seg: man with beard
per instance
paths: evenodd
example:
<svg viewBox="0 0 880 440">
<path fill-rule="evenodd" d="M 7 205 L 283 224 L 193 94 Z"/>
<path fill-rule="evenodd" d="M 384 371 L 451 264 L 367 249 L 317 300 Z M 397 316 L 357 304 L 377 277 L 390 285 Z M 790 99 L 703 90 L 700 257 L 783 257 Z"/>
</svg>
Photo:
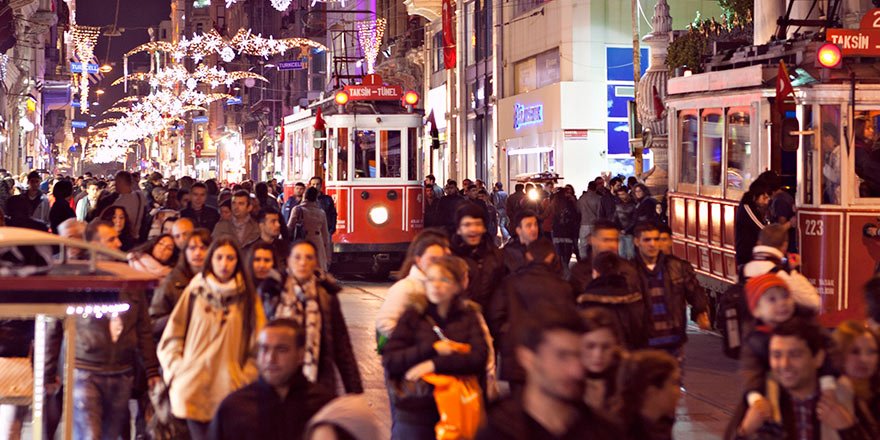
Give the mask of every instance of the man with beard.
<svg viewBox="0 0 880 440">
<path fill-rule="evenodd" d="M 488 440 L 595 439 L 599 440 L 620 438 L 613 425 L 591 411 L 583 401 L 585 381 L 585 372 L 580 360 L 580 340 L 585 331 L 584 324 L 573 308 L 562 308 L 544 305 L 531 313 L 519 330 L 515 353 L 518 362 L 526 373 L 525 386 L 521 394 L 508 397 L 491 405 L 487 414 L 487 421 L 477 434 L 477 440 Z"/>
<path fill-rule="evenodd" d="M 279 319 L 269 322 L 258 334 L 257 365 L 260 375 L 257 381 L 228 395 L 220 405 L 209 428 L 209 438 L 213 440 L 233 439 L 240 440 L 297 440 L 302 438 L 304 428 L 311 417 L 322 407 L 333 399 L 333 395 L 319 385 L 310 383 L 301 372 L 304 332 L 294 321 L 289 319 Z"/>
</svg>

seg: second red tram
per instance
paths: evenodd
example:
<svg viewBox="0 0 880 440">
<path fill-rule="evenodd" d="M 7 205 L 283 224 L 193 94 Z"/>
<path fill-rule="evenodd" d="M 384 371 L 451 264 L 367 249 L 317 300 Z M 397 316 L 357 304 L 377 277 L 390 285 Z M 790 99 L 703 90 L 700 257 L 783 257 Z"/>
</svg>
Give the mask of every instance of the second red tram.
<svg viewBox="0 0 880 440">
<path fill-rule="evenodd" d="M 306 182 L 315 175 L 324 177 L 326 193 L 333 198 L 338 212 L 336 231 L 332 237 L 334 251 L 332 265 L 334 273 L 369 273 L 383 277 L 400 266 L 410 242 L 423 227 L 424 203 L 421 138 L 422 115 L 407 109 L 400 88 L 381 85 L 380 78 L 376 86 L 391 91 L 380 99 L 347 100 L 348 96 L 311 107 L 284 118 L 285 135 L 282 171 L 287 186 L 299 181 Z M 326 127 L 323 132 L 316 132 L 315 125 L 320 118 Z M 389 100 L 387 96 L 395 96 L 396 100 Z M 322 115 L 316 114 L 319 107 Z"/>
<path fill-rule="evenodd" d="M 846 71 L 824 71 L 813 61 L 821 42 L 805 42 L 799 47 L 785 47 L 776 59 L 755 60 L 754 64 L 670 79 L 668 99 L 669 145 L 669 215 L 676 255 L 691 262 L 708 286 L 718 293 L 737 280 L 734 244 L 736 207 L 752 181 L 765 169 L 776 170 L 794 188 L 797 211 L 796 225 L 803 273 L 821 294 L 821 322 L 829 327 L 847 319 L 863 319 L 865 312 L 862 287 L 874 274 L 880 262 L 880 240 L 870 233 L 880 214 L 880 195 L 870 180 L 880 177 L 866 175 L 865 161 L 880 154 L 880 75 L 868 65 L 854 60 L 849 68 L 858 73 L 852 78 Z M 794 101 L 783 115 L 775 110 L 775 90 L 779 60 L 784 60 L 801 80 L 795 83 Z"/>
</svg>

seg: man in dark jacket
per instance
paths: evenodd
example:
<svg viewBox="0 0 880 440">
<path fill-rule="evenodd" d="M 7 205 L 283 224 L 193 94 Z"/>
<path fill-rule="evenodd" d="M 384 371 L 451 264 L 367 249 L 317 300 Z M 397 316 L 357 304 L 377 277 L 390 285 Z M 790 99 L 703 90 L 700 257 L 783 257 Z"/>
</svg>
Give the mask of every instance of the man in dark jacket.
<svg viewBox="0 0 880 440">
<path fill-rule="evenodd" d="M 281 219 L 286 226 L 289 222 L 291 213 L 296 206 L 302 203 L 306 189 L 305 184 L 301 182 L 297 182 L 294 186 L 293 194 L 283 203 L 281 210 Z"/>
<path fill-rule="evenodd" d="M 579 293 L 577 300 L 578 306 L 582 310 L 598 307 L 606 310 L 615 317 L 626 348 L 633 350 L 644 348 L 647 343 L 645 320 L 645 304 L 643 296 L 640 290 L 634 288 L 622 271 L 627 263 L 613 252 L 601 252 L 591 259 L 593 273 L 597 275 L 587 285 L 584 291 Z"/>
<path fill-rule="evenodd" d="M 506 243 L 502 249 L 505 267 L 509 273 L 515 272 L 526 264 L 526 248 L 529 244 L 538 239 L 539 233 L 539 227 L 537 214 L 529 210 L 523 210 L 518 212 L 517 216 L 513 219 L 514 231 L 515 233 L 512 239 Z"/>
<path fill-rule="evenodd" d="M 293 320 L 280 319 L 269 322 L 258 334 L 257 365 L 260 375 L 257 381 L 228 395 L 220 405 L 209 428 L 209 438 L 213 440 L 283 440 L 297 440 L 303 438 L 304 430 L 308 420 L 333 398 L 333 394 L 318 384 L 311 384 L 301 372 L 304 333 Z"/>
<path fill-rule="evenodd" d="M 463 203 L 456 212 L 456 221 L 457 229 L 451 241 L 451 249 L 454 255 L 461 257 L 469 264 L 469 282 L 464 298 L 477 302 L 485 311 L 491 302 L 492 295 L 506 273 L 502 253 L 494 244 L 493 240 L 488 236 L 483 216 L 484 212 L 482 208 L 471 203 Z"/>
<path fill-rule="evenodd" d="M 68 180 L 59 180 L 53 187 L 53 194 L 55 201 L 50 209 L 49 214 L 50 225 L 52 232 L 57 234 L 58 225 L 69 218 L 75 218 L 76 214 L 69 204 L 73 193 L 73 184 Z"/>
<path fill-rule="evenodd" d="M 332 235 L 335 233 L 337 220 L 337 210 L 334 202 L 332 198 L 323 192 L 323 179 L 319 176 L 313 176 L 309 182 L 309 186 L 315 188 L 319 191 L 319 195 L 317 201 L 318 204 L 325 213 L 327 218 L 328 231 L 332 240 Z"/>
<path fill-rule="evenodd" d="M 765 213 L 770 202 L 770 197 L 776 188 L 772 179 L 763 178 L 760 177 L 750 185 L 749 189 L 742 197 L 736 211 L 734 227 L 735 249 L 735 258 L 737 267 L 744 265 L 752 260 L 752 251 L 757 243 L 760 232 L 767 223 Z"/>
<path fill-rule="evenodd" d="M 216 208 L 211 207 L 207 205 L 208 191 L 205 184 L 198 182 L 192 185 L 190 192 L 190 206 L 180 211 L 182 217 L 191 219 L 196 228 L 204 228 L 212 231 L 220 219 L 220 215 Z"/>
<path fill-rule="evenodd" d="M 513 219 L 521 209 L 521 201 L 526 195 L 524 191 L 526 185 L 519 183 L 514 186 L 515 192 L 509 195 L 505 203 L 507 216 L 511 219 Z"/>
<path fill-rule="evenodd" d="M 687 304 L 692 307 L 691 314 L 694 321 L 704 330 L 709 329 L 708 302 L 705 291 L 698 281 L 691 265 L 687 262 L 661 253 L 659 241 L 659 227 L 653 223 L 640 223 L 634 228 L 637 254 L 633 262 L 641 278 L 642 288 L 648 311 L 648 344 L 651 348 L 662 349 L 679 358 L 683 359 L 683 347 L 687 339 L 686 333 L 687 321 Z"/>
<path fill-rule="evenodd" d="M 87 317 L 77 316 L 76 321 L 76 339 L 73 392 L 74 404 L 74 438 L 116 438 L 121 435 L 128 417 L 128 401 L 132 393 L 134 378 L 135 362 L 142 362 L 151 389 L 161 380 L 155 344 L 152 336 L 147 301 L 143 291 L 126 289 L 120 292 L 119 301 L 128 305 L 128 311 L 103 314 L 97 311 Z M 49 349 L 47 354 L 46 377 L 52 380 L 56 377 L 63 333 L 62 326 L 58 322 L 49 332 Z M 112 237 L 117 233 L 111 223 L 99 220 L 90 224 L 86 232 L 87 241 L 106 245 L 111 243 L 117 250 L 122 243 Z"/>
<path fill-rule="evenodd" d="M 622 438 L 612 424 L 590 410 L 583 402 L 585 375 L 580 359 L 579 347 L 585 330 L 583 322 L 573 309 L 545 306 L 532 311 L 521 327 L 515 350 L 517 360 L 526 374 L 526 384 L 521 394 L 511 396 L 490 405 L 486 421 L 477 434 L 476 440 L 588 439 L 595 440 L 617 440 Z"/>
<path fill-rule="evenodd" d="M 499 379 L 509 382 L 512 392 L 521 391 L 525 381 L 525 373 L 517 363 L 515 358 L 516 334 L 528 314 L 545 303 L 562 308 L 573 308 L 575 304 L 575 295 L 573 287 L 561 277 L 561 268 L 552 242 L 546 238 L 541 238 L 530 243 L 527 248 L 526 256 L 527 264 L 515 273 L 507 277 L 495 295 L 487 312 L 487 320 L 494 339 L 496 350 L 500 354 Z"/>
<path fill-rule="evenodd" d="M 435 222 L 435 226 L 441 226 L 445 228 L 449 234 L 453 234 L 456 228 L 455 215 L 459 205 L 465 201 L 465 198 L 459 193 L 456 182 L 450 179 L 444 189 L 445 195 L 438 200 L 436 210 L 438 218 Z"/>
<path fill-rule="evenodd" d="M 618 253 L 620 232 L 614 222 L 600 219 L 595 221 L 592 227 L 593 231 L 589 239 L 591 253 L 572 266 L 570 279 L 577 293 L 584 293 L 586 286 L 593 280 L 592 256 L 604 252 Z M 641 281 L 633 265 L 626 261 L 621 261 L 620 272 L 627 280 L 630 291 L 641 291 Z"/>
</svg>

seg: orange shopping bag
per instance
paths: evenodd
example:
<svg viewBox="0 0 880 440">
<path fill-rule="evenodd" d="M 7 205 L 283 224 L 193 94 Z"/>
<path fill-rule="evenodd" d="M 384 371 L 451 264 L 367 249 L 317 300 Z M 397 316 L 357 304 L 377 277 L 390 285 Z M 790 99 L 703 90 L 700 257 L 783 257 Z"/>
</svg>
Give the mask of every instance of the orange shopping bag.
<svg viewBox="0 0 880 440">
<path fill-rule="evenodd" d="M 426 374 L 421 379 L 434 386 L 434 395 L 440 418 L 435 428 L 437 440 L 458 440 L 473 439 L 476 435 L 483 413 L 483 406 L 479 383 L 477 377 L 473 376 L 458 377 L 445 375 Z"/>
</svg>

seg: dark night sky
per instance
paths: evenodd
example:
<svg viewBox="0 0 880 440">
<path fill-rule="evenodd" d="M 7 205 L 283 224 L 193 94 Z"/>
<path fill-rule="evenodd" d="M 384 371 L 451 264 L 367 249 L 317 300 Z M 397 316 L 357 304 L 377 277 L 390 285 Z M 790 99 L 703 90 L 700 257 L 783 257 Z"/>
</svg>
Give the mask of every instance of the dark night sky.
<svg viewBox="0 0 880 440">
<path fill-rule="evenodd" d="M 77 22 L 82 25 L 97 26 L 111 26 L 116 16 L 117 1 L 119 5 L 117 27 L 126 29 L 120 37 L 99 37 L 95 53 L 100 65 L 109 62 L 114 68 L 98 86 L 93 86 L 92 90 L 103 88 L 108 92 L 99 99 L 100 107 L 92 112 L 98 114 L 124 95 L 122 85 L 111 87 L 112 81 L 121 76 L 123 71 L 123 54 L 140 44 L 149 41 L 147 27 L 157 28 L 161 21 L 169 19 L 170 13 L 170 0 L 77 0 Z M 139 54 L 140 59 L 144 62 L 149 58 L 144 54 Z M 94 102 L 95 96 L 93 91 L 90 96 Z M 129 60 L 131 71 L 131 64 L 137 56 Z M 108 58 L 108 43 L 110 48 Z"/>
</svg>

